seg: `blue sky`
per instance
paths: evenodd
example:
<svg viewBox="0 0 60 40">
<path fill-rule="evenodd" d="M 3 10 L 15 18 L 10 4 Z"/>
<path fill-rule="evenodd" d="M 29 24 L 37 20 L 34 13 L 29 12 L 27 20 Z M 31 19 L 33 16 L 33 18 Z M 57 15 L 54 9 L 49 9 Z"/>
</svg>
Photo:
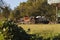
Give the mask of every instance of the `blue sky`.
<svg viewBox="0 0 60 40">
<path fill-rule="evenodd" d="M 14 8 L 18 6 L 20 2 L 26 2 L 28 0 L 4 0 L 9 6 L 10 4 L 10 8 L 14 9 Z"/>
</svg>

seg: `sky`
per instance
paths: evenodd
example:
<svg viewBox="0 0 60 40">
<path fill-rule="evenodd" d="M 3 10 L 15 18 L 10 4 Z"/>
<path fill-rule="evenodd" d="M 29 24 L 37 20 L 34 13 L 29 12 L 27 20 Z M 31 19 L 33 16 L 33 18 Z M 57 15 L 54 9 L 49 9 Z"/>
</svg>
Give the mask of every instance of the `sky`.
<svg viewBox="0 0 60 40">
<path fill-rule="evenodd" d="M 10 4 L 10 8 L 13 9 L 19 5 L 21 1 L 22 2 L 26 2 L 28 0 L 4 0 L 6 4 L 7 3 L 9 6 Z"/>
<path fill-rule="evenodd" d="M 4 0 L 9 6 L 10 4 L 10 8 L 13 9 L 18 6 L 20 2 L 26 2 L 28 0 Z M 59 2 L 60 4 L 60 0 L 48 0 L 48 3 L 51 4 L 53 2 Z"/>
</svg>

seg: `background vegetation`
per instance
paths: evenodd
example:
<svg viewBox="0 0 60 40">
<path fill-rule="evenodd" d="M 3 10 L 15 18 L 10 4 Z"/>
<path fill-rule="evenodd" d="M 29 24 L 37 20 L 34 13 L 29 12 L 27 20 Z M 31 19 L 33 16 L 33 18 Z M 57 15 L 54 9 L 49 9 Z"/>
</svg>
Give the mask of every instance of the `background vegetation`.
<svg viewBox="0 0 60 40">
<path fill-rule="evenodd" d="M 9 18 L 16 19 L 16 20 L 20 18 L 26 16 L 30 16 L 28 17 L 33 16 L 44 16 L 50 20 L 51 21 L 55 21 L 56 17 L 56 13 L 55 6 L 49 5 L 47 2 L 47 0 L 27 0 L 27 2 L 23 2 L 18 5 L 20 6 L 17 6 L 14 10 L 10 10 L 12 9 L 8 6 L 2 7 L 4 8 L 0 7 L 2 11 L 1 13 L 1 17 L 2 16 L 6 18 Z"/>
<path fill-rule="evenodd" d="M 27 0 L 27 2 L 20 3 L 19 6 L 17 6 L 14 10 L 11 10 L 11 8 L 9 6 L 3 6 L 3 7 L 1 7 L 2 5 L 0 5 L 0 19 L 1 21 L 0 21 L 0 28 L 2 28 L 3 26 L 4 25 L 4 29 L 6 26 L 7 29 L 6 32 L 3 33 L 0 33 L 0 40 L 4 40 L 5 36 L 7 36 L 7 39 L 8 37 L 11 38 L 11 36 L 9 32 L 11 31 L 11 34 L 13 32 L 14 37 L 13 38 L 15 40 L 16 37 L 16 40 L 17 40 L 17 37 L 18 37 L 19 40 L 19 37 L 22 37 L 22 39 L 21 40 L 24 40 L 26 36 L 26 35 L 29 35 L 31 37 L 29 38 L 30 40 L 55 40 L 56 39 L 56 40 L 60 40 L 60 27 L 59 27 L 60 25 L 59 24 L 58 25 L 57 24 L 52 24 L 51 26 L 49 23 L 48 25 L 43 25 L 41 24 L 41 25 L 21 25 L 22 26 L 22 28 L 24 28 L 24 29 L 22 29 L 23 32 L 23 34 L 22 34 L 21 29 L 18 28 L 18 26 L 15 24 L 12 23 L 10 24 L 10 22 L 9 21 L 6 24 L 3 24 L 3 22 L 2 21 L 6 20 L 6 19 L 10 19 L 11 18 L 11 19 L 15 19 L 18 20 L 20 18 L 25 16 L 29 16 L 30 17 L 30 16 L 45 16 L 47 18 L 50 19 L 50 21 L 55 21 L 56 18 L 56 10 L 55 10 L 55 6 L 54 6 L 47 4 L 47 0 Z M 21 34 L 19 34 L 19 37 L 17 36 L 18 35 L 18 33 L 21 33 Z M 0 32 L 3 32 L 2 29 L 1 30 Z M 12 31 L 9 28 L 11 27 Z M 16 36 L 14 32 L 16 32 Z M 1 0 L 2 3 L 3 1 Z M 12 27 L 14 27 L 13 29 Z M 5 33 L 7 33 L 5 34 Z M 20 35 L 22 35 L 20 36 Z M 9 24 L 9 25 L 8 25 Z M 16 29 L 16 30 L 15 30 Z M 19 30 L 18 30 L 19 29 Z M 8 34 L 8 35 L 7 35 Z M 24 34 L 24 35 L 23 34 Z M 4 36 L 5 35 L 5 36 Z M 24 36 L 24 37 L 23 37 Z M 23 38 L 24 38 L 24 39 Z M 7 40 L 8 40 L 8 39 Z"/>
</svg>

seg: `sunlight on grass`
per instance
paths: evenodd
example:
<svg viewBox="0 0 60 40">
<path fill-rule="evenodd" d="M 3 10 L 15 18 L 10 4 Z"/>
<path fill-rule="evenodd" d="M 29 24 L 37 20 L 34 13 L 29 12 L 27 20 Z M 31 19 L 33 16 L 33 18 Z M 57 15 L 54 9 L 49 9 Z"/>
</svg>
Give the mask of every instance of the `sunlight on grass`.
<svg viewBox="0 0 60 40">
<path fill-rule="evenodd" d="M 47 37 L 51 37 L 58 36 L 59 33 L 60 35 L 60 24 L 27 24 L 29 25 L 25 24 L 27 25 L 20 25 L 18 26 L 22 26 L 23 29 L 27 32 L 30 27 L 30 31 L 29 34 L 39 34 L 41 36 Z"/>
</svg>

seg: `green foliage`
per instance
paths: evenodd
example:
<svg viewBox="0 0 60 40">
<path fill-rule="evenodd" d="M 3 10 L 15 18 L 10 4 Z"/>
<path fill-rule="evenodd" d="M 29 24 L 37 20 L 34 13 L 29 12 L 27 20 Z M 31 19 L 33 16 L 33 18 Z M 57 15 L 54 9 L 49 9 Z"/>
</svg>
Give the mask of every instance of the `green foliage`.
<svg viewBox="0 0 60 40">
<path fill-rule="evenodd" d="M 9 18 L 10 12 L 10 8 L 8 7 L 6 7 L 4 8 L 2 13 L 3 17 L 8 18 Z"/>
<path fill-rule="evenodd" d="M 10 13 L 11 10 L 10 7 L 8 6 L 7 5 L 3 0 L 0 0 L 1 4 L 0 2 L 0 10 L 2 11 L 0 11 L 3 17 L 7 18 L 8 20 Z"/>
<path fill-rule="evenodd" d="M 17 11 L 16 9 L 18 9 L 20 11 L 20 17 L 23 17 L 27 15 L 27 16 L 37 16 L 40 15 L 40 16 L 46 16 L 46 18 L 50 19 L 50 21 L 53 21 L 53 20 L 55 21 L 56 14 L 55 13 L 57 13 L 55 12 L 56 10 L 55 10 L 55 7 L 51 5 L 47 4 L 47 0 L 34 0 L 32 1 L 32 0 L 27 0 L 27 2 L 20 3 L 20 5 L 15 9 L 14 11 L 16 13 L 15 10 Z M 17 13 L 18 14 L 18 13 Z M 13 14 L 14 15 L 14 14 Z M 16 14 L 15 14 L 16 15 Z M 19 16 L 19 15 L 18 16 Z"/>
<path fill-rule="evenodd" d="M 3 33 L 4 37 L 4 40 L 29 40 L 28 36 L 29 38 L 29 36 L 25 31 L 23 28 L 19 27 L 17 27 L 19 26 L 15 24 L 14 21 L 10 20 L 9 21 L 5 21 L 3 25 L 2 29 L 4 29 Z"/>
<path fill-rule="evenodd" d="M 0 33 L 0 40 L 4 40 L 4 38 L 3 34 Z"/>
<path fill-rule="evenodd" d="M 20 10 L 18 9 L 16 9 L 13 14 L 13 17 L 17 19 L 16 20 L 20 18 Z"/>
<path fill-rule="evenodd" d="M 55 21 L 56 17 L 56 11 L 54 6 L 47 4 L 47 0 L 27 0 L 27 2 L 23 2 L 19 4 L 21 5 L 17 6 L 17 8 L 16 8 L 12 11 L 8 8 L 10 7 L 1 8 L 3 9 L 3 13 L 2 13 L 5 18 L 7 18 L 11 15 L 9 14 L 12 13 L 12 17 L 10 18 L 20 19 L 18 18 L 23 17 L 27 15 L 28 16 L 47 16 L 45 17 L 51 20 L 49 21 Z M 11 12 L 10 13 L 10 11 L 11 11 Z"/>
<path fill-rule="evenodd" d="M 15 9 L 11 11 L 9 7 L 7 7 L 7 6 L 3 8 L 4 7 L 0 7 L 2 9 L 3 9 L 2 15 L 6 18 L 9 18 L 11 15 L 10 16 L 10 12 L 12 15 L 12 17 L 10 18 L 14 19 L 12 18 L 19 19 L 21 17 L 23 17 L 27 15 L 28 16 L 46 16 L 46 18 L 47 18 L 51 21 L 55 21 L 56 17 L 56 11 L 54 6 L 47 4 L 47 0 L 27 0 L 27 2 L 23 2 L 19 4 L 21 5 L 17 6 L 17 8 L 15 8 Z"/>
</svg>

